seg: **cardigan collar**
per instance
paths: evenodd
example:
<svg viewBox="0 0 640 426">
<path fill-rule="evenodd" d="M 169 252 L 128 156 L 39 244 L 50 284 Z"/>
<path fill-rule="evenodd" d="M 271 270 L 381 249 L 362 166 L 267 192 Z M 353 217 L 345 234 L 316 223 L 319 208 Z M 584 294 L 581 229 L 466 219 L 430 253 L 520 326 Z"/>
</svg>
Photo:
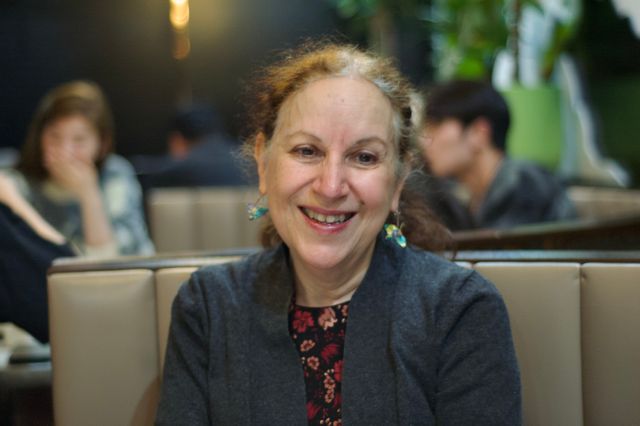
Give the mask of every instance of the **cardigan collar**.
<svg viewBox="0 0 640 426">
<path fill-rule="evenodd" d="M 345 340 L 342 390 L 343 400 L 343 421 L 350 423 L 396 423 L 395 385 L 390 360 L 389 336 L 395 284 L 401 277 L 403 257 L 402 249 L 383 237 L 382 232 L 378 237 L 369 268 L 362 282 L 351 299 Z M 255 277 L 252 310 L 251 342 L 256 345 L 251 372 L 251 385 L 260 401 L 251 404 L 260 414 L 263 409 L 276 413 L 288 424 L 306 424 L 306 403 L 304 379 L 299 357 L 288 331 L 288 313 L 293 294 L 294 283 L 287 246 L 282 245 L 259 256 Z"/>
</svg>

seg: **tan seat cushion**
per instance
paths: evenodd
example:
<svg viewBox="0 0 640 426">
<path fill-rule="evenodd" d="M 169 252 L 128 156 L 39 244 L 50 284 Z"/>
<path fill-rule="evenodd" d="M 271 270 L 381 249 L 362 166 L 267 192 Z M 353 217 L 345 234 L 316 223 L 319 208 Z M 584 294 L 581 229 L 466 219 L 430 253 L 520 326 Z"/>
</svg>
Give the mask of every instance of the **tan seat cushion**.
<svg viewBox="0 0 640 426">
<path fill-rule="evenodd" d="M 580 338 L 580 281 L 578 264 L 530 263 L 480 263 L 475 265 L 475 269 L 494 283 L 502 294 L 508 309 L 522 380 L 524 425 L 582 425 L 581 353 Z"/>
<path fill-rule="evenodd" d="M 586 425 L 640 425 L 640 264 L 585 264 L 582 268 L 583 277 L 582 292 L 582 313 L 584 402 Z"/>
<path fill-rule="evenodd" d="M 120 424 L 151 425 L 154 419 L 159 393 L 155 295 L 152 271 L 147 270 L 115 271 L 52 274 L 49 278 L 49 296 L 52 360 L 54 368 L 53 379 L 54 411 L 56 424 L 68 426 L 99 424 Z"/>
</svg>

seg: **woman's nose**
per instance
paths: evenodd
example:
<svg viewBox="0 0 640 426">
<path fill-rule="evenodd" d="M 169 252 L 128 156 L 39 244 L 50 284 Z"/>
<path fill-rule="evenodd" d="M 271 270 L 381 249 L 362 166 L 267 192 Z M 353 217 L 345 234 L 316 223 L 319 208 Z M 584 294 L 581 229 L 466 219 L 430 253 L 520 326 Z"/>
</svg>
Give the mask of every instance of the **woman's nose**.
<svg viewBox="0 0 640 426">
<path fill-rule="evenodd" d="M 319 166 L 318 175 L 315 180 L 313 186 L 314 190 L 319 194 L 327 198 L 339 198 L 345 196 L 348 192 L 348 185 L 346 179 L 346 166 L 339 161 L 328 159 Z"/>
</svg>

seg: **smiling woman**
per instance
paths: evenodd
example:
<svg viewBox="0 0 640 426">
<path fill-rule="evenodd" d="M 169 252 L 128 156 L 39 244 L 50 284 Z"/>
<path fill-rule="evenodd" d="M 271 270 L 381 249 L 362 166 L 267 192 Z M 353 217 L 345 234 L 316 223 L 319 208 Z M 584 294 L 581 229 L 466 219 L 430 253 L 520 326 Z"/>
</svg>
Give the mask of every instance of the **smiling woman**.
<svg viewBox="0 0 640 426">
<path fill-rule="evenodd" d="M 370 82 L 354 77 L 332 77 L 312 82 L 290 97 L 281 108 L 282 119 L 276 126 L 270 148 L 266 150 L 264 134 L 259 134 L 256 149 L 261 193 L 268 195 L 271 217 L 280 236 L 290 250 L 291 258 L 301 285 L 296 295 L 297 303 L 310 306 L 325 306 L 349 300 L 368 267 L 375 241 L 390 211 L 398 211 L 400 193 L 406 170 L 400 176 L 395 172 L 397 158 L 393 130 L 393 112 L 389 100 Z M 317 275 L 327 279 L 327 273 L 335 283 L 345 283 L 326 294 L 309 294 L 307 286 Z"/>
<path fill-rule="evenodd" d="M 286 55 L 281 62 L 261 72 L 252 109 L 253 125 L 245 149 L 257 162 L 260 193 L 268 199 L 268 228 L 263 239 L 268 248 L 239 262 L 203 268 L 182 287 L 174 303 L 161 400 L 157 417 L 157 424 L 242 424 L 276 422 L 287 424 L 437 424 L 516 425 L 520 423 L 520 383 L 506 310 L 496 288 L 474 272 L 457 266 L 423 249 L 435 248 L 444 228 L 430 221 L 429 211 L 417 209 L 402 187 L 412 168 L 420 108 L 411 88 L 389 62 L 350 46 L 312 45 Z M 396 215 L 412 225 L 389 229 L 388 219 Z M 406 249 L 401 231 L 406 231 L 409 245 Z"/>
</svg>

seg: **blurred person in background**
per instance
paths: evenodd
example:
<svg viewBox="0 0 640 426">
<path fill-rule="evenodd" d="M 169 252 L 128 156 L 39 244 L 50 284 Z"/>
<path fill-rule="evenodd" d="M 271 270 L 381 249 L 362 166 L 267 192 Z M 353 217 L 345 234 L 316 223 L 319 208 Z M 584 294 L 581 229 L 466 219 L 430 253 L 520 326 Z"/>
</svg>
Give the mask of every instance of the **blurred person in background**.
<svg viewBox="0 0 640 426">
<path fill-rule="evenodd" d="M 526 161 L 509 158 L 506 154 L 506 144 L 510 121 L 510 113 L 505 99 L 489 84 L 476 81 L 455 80 L 434 86 L 426 95 L 425 124 L 422 137 L 423 153 L 428 166 L 435 177 L 453 179 L 463 191 L 471 220 L 468 227 L 477 228 L 506 228 L 524 224 L 571 219 L 576 217 L 575 209 L 559 180 L 550 172 L 542 167 Z"/>
<path fill-rule="evenodd" d="M 21 194 L 39 214 L 69 241 L 81 255 L 103 257 L 136 254 L 152 254 L 154 250 L 144 221 L 141 189 L 130 164 L 123 158 L 112 153 L 114 133 L 112 115 L 104 93 L 95 83 L 84 81 L 73 81 L 53 88 L 41 100 L 32 119 L 16 170 L 10 173 Z"/>
<path fill-rule="evenodd" d="M 43 343 L 49 341 L 46 272 L 55 258 L 74 256 L 73 252 L 63 236 L 44 220 L 22 196 L 11 179 L 0 172 L 0 247 L 0 322 L 11 322 L 23 329 Z"/>
<path fill-rule="evenodd" d="M 189 187 L 212 186 L 235 186 L 248 184 L 246 177 L 234 153 L 236 146 L 225 132 L 219 115 L 212 106 L 204 103 L 194 103 L 178 109 L 172 123 L 167 140 L 168 157 L 154 165 L 154 169 L 140 177 L 145 189 L 152 187 Z"/>
</svg>

